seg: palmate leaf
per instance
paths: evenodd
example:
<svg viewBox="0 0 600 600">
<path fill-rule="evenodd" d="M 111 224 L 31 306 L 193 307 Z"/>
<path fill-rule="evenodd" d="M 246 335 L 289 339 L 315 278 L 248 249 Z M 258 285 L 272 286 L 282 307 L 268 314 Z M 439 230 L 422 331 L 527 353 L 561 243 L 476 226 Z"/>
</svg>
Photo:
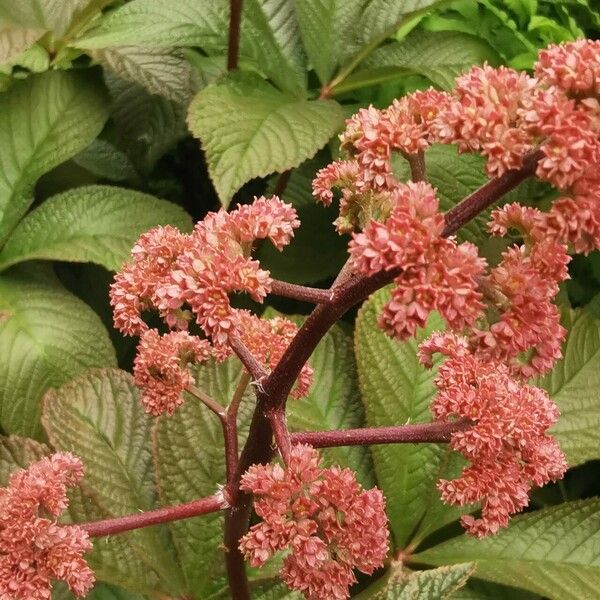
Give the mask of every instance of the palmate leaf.
<svg viewBox="0 0 600 600">
<path fill-rule="evenodd" d="M 550 431 L 556 437 L 567 457 L 569 466 L 576 466 L 588 460 L 600 459 L 600 321 L 586 311 L 564 311 L 562 322 L 569 332 L 562 350 L 564 358 L 559 361 L 549 374 L 539 379 L 536 383 L 545 389 L 560 408 L 561 414 L 559 421 Z"/>
<path fill-rule="evenodd" d="M 185 403 L 170 417 L 162 417 L 157 421 L 154 433 L 154 452 L 160 497 L 163 504 L 167 505 L 190 501 L 214 493 L 225 480 L 224 445 L 221 426 L 217 417 L 195 398 L 188 396 Z M 224 575 L 224 561 L 222 547 L 223 517 L 217 513 L 171 523 L 170 527 L 181 565 L 187 581 L 188 593 L 200 600 L 222 586 Z M 222 363 L 212 362 L 197 368 L 195 372 L 196 385 L 223 406 L 230 402 L 242 372 L 241 363 L 232 358 Z M 241 445 L 246 435 L 254 404 L 250 387 L 243 398 L 238 421 Z"/>
<path fill-rule="evenodd" d="M 158 225 L 172 224 L 187 232 L 192 228 L 191 219 L 183 209 L 169 202 L 136 191 L 110 186 L 84 186 L 53 196 L 25 217 L 12 233 L 0 254 L 0 271 L 19 262 L 33 259 L 62 260 L 76 262 L 93 262 L 116 271 L 129 258 L 131 249 L 140 234 Z"/>
<path fill-rule="evenodd" d="M 153 419 L 145 413 L 139 400 L 139 393 L 130 375 L 117 369 L 91 370 L 74 379 L 57 390 L 48 393 L 44 401 L 43 426 L 54 449 L 71 452 L 80 457 L 85 465 L 85 476 L 78 493 L 73 495 L 70 508 L 71 517 L 76 522 L 86 521 L 129 514 L 154 508 L 156 499 L 150 437 Z M 177 594 L 183 589 L 183 575 L 173 559 L 173 550 L 162 528 L 151 527 L 96 541 L 89 560 L 100 579 L 142 593 L 152 591 Z"/>
<path fill-rule="evenodd" d="M 433 419 L 428 407 L 435 392 L 433 381 L 436 370 L 426 370 L 417 360 L 417 344 L 434 330 L 444 329 L 441 320 L 436 314 L 430 318 L 427 329 L 419 332 L 417 339 L 401 343 L 391 338 L 378 328 L 377 319 L 383 305 L 390 298 L 387 288 L 372 295 L 359 311 L 355 336 L 355 347 L 360 385 L 368 426 L 400 425 L 417 422 L 429 422 Z M 371 447 L 378 484 L 386 496 L 388 515 L 396 546 L 402 548 L 419 532 L 434 529 L 456 518 L 456 509 L 441 505 L 435 484 L 447 462 L 448 450 L 439 444 L 392 444 Z"/>
<path fill-rule="evenodd" d="M 49 71 L 15 83 L 0 96 L 0 171 L 4 175 L 0 179 L 0 243 L 4 240 L 33 202 L 33 185 L 40 176 L 86 147 L 100 132 L 108 115 L 106 92 L 93 71 Z"/>
<path fill-rule="evenodd" d="M 25 268 L 15 268 L 0 277 L 0 424 L 5 432 L 37 438 L 41 433 L 39 424 L 40 404 L 43 394 L 51 387 L 59 386 L 78 374 L 90 368 L 116 365 L 115 354 L 106 330 L 99 318 L 86 304 L 65 290 L 50 272 L 30 265 Z"/>
<path fill-rule="evenodd" d="M 244 183 L 255 177 L 265 176 L 275 171 L 283 171 L 297 166 L 317 152 L 343 124 L 343 114 L 339 103 L 329 100 L 301 100 L 281 93 L 257 76 L 246 73 L 234 73 L 200 91 L 190 105 L 188 123 L 193 134 L 199 138 L 206 153 L 209 171 L 223 205 L 228 206 L 232 196 Z"/>
<path fill-rule="evenodd" d="M 600 500 L 592 499 L 562 504 L 514 518 L 509 527 L 490 537 L 480 540 L 465 535 L 455 538 L 415 555 L 414 560 L 420 563 L 439 565 L 473 561 L 477 566 L 477 577 L 504 584 L 524 588 L 553 600 L 578 600 L 596 597 L 600 581 Z"/>
</svg>

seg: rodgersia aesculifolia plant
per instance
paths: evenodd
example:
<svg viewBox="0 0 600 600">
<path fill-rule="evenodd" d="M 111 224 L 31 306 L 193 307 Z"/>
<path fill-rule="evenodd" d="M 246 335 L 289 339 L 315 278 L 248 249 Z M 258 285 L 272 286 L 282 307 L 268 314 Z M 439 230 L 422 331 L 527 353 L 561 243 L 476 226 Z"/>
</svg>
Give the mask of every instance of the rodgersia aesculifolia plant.
<svg viewBox="0 0 600 600">
<path fill-rule="evenodd" d="M 138 515 L 78 525 L 57 525 L 52 519 L 66 508 L 65 488 L 78 482 L 85 466 L 70 454 L 55 454 L 14 475 L 0 495 L 0 598 L 26 600 L 48 599 L 51 580 L 64 580 L 76 595 L 85 596 L 94 579 L 82 556 L 90 547 L 89 538 L 216 511 L 225 511 L 225 552 L 232 597 L 247 598 L 244 559 L 255 568 L 282 552 L 281 579 L 310 600 L 347 598 L 358 572 L 370 574 L 383 565 L 390 548 L 384 495 L 378 488 L 363 489 L 350 468 L 323 466 L 318 448 L 336 445 L 417 442 L 447 443 L 467 461 L 458 478 L 438 480 L 442 502 L 471 508 L 460 520 L 467 533 L 478 538 L 494 535 L 528 505 L 530 490 L 562 478 L 567 468 L 565 456 L 548 430 L 559 419 L 559 410 L 544 390 L 530 383 L 533 377 L 550 372 L 560 357 L 565 334 L 554 302 L 561 282 L 568 278 L 569 252 L 588 253 L 600 246 L 600 42 L 582 40 L 542 50 L 532 76 L 506 67 L 477 66 L 457 78 L 454 92 L 419 91 L 396 100 L 387 109 L 363 108 L 350 119 L 341 138 L 342 158 L 316 173 L 313 185 L 315 199 L 327 205 L 339 198 L 338 232 L 351 234 L 348 260 L 330 290 L 309 288 L 273 279 L 251 254 L 256 241 L 265 240 L 283 252 L 300 224 L 295 209 L 275 196 L 256 198 L 252 204 L 208 214 L 188 235 L 169 225 L 142 234 L 110 289 L 115 326 L 126 335 L 141 336 L 133 369 L 145 410 L 154 415 L 172 415 L 184 401 L 184 391 L 211 410 L 224 429 L 227 478 L 211 497 Z M 407 341 L 437 312 L 446 325 L 419 344 L 419 361 L 430 368 L 436 355 L 444 357 L 436 374 L 431 424 L 323 432 L 289 433 L 285 403 L 304 401 L 314 376 L 306 361 L 323 335 L 349 308 L 389 283 L 392 296 L 379 315 L 379 325 L 390 337 Z M 459 152 L 483 154 L 490 181 L 444 214 L 440 210 L 437 190 L 427 182 L 427 150 L 431 144 L 454 144 Z M 489 264 L 474 244 L 457 240 L 455 232 L 530 176 L 539 178 L 558 189 L 558 197 L 546 211 L 513 202 L 493 209 L 488 223 L 490 235 L 512 238 L 497 264 Z M 190 367 L 213 358 L 220 362 L 233 355 L 240 359 L 245 373 L 228 407 L 223 407 L 197 386 Z M 284 317 L 264 318 L 229 302 L 233 293 L 245 293 L 259 303 L 272 294 L 313 302 L 317 307 L 300 327 Z M 254 414 L 244 448 L 238 449 L 238 407 L 248 385 L 256 395 Z M 391 164 L 395 153 L 408 161 L 412 180 L 398 181 Z M 157 312 L 165 327 L 151 328 L 144 317 Z M 251 507 L 257 516 L 249 527 Z"/>
</svg>

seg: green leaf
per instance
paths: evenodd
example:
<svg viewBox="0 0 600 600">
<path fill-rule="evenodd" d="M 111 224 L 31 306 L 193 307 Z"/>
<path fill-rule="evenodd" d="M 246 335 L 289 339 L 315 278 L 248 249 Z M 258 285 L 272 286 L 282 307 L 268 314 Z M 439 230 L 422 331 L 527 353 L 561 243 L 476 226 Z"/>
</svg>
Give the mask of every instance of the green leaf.
<svg viewBox="0 0 600 600">
<path fill-rule="evenodd" d="M 358 16 L 363 1 L 351 2 L 340 0 L 295 0 L 294 5 L 303 41 L 308 57 L 322 84 L 328 83 L 344 51 L 344 46 L 347 42 L 347 35 L 339 35 L 340 31 L 347 31 L 346 25 L 353 22 Z"/>
<path fill-rule="evenodd" d="M 568 335 L 562 350 L 564 358 L 559 361 L 549 374 L 538 380 L 537 384 L 545 389 L 560 408 L 561 416 L 557 424 L 550 431 L 555 435 L 567 457 L 570 466 L 576 466 L 588 460 L 600 458 L 600 398 L 598 392 L 600 388 L 600 320 L 585 311 L 564 311 L 562 325 L 568 329 Z"/>
<path fill-rule="evenodd" d="M 78 165 L 82 167 L 91 173 L 103 179 L 109 179 L 115 181 L 137 180 L 138 176 L 134 166 L 126 154 L 104 139 L 96 138 L 89 146 L 77 154 L 72 160 Z"/>
<path fill-rule="evenodd" d="M 105 92 L 92 72 L 81 71 L 77 72 L 51 71 L 13 83 L 9 90 L 0 95 L 0 145 L 3 149 L 0 159 L 0 171 L 4 174 L 0 181 L 0 242 L 2 242 L 33 202 L 33 186 L 39 177 L 86 147 L 99 133 L 107 117 L 107 100 Z"/>
<path fill-rule="evenodd" d="M 65 290 L 55 278 L 46 271 L 29 268 L 14 269 L 0 277 L 0 424 L 4 431 L 24 436 L 39 437 L 41 432 L 39 421 L 41 398 L 49 388 L 61 385 L 78 374 L 90 368 L 115 365 L 115 355 L 106 330 L 99 318 L 87 305 Z"/>
<path fill-rule="evenodd" d="M 91 371 L 74 379 L 57 390 L 48 393 L 45 399 L 42 418 L 44 428 L 52 445 L 57 449 L 71 452 L 80 457 L 85 465 L 85 475 L 82 483 L 80 501 L 73 497 L 70 511 L 75 521 L 120 516 L 154 508 L 156 498 L 150 438 L 153 419 L 145 413 L 139 400 L 139 393 L 130 375 L 116 368 Z M 114 536 L 96 541 L 90 560 L 100 579 L 141 592 L 153 590 L 176 593 L 181 591 L 182 575 L 171 555 L 172 551 L 161 528 L 153 527 L 133 531 L 121 536 Z M 126 547 L 128 558 L 124 565 L 120 554 Z"/>
<path fill-rule="evenodd" d="M 377 319 L 385 302 L 389 301 L 390 291 L 386 288 L 372 295 L 359 311 L 355 336 L 355 347 L 360 387 L 365 408 L 367 424 L 373 427 L 431 421 L 430 402 L 435 392 L 433 380 L 437 369 L 427 370 L 417 360 L 417 344 L 435 330 L 443 329 L 441 319 L 436 315 L 431 316 L 427 329 L 419 332 L 417 339 L 400 343 L 387 336 L 377 325 Z M 412 538 L 418 526 L 423 530 L 431 527 L 431 518 L 439 526 L 456 517 L 456 512 L 450 507 L 443 513 L 436 509 L 439 501 L 435 484 L 444 465 L 443 457 L 448 451 L 440 445 L 432 444 L 396 444 L 371 447 L 378 483 L 387 500 L 387 511 L 396 546 L 403 549 Z"/>
<path fill-rule="evenodd" d="M 452 565 L 429 570 L 409 573 L 404 572 L 401 576 L 396 577 L 392 575 L 386 588 L 380 596 L 380 600 L 448 600 L 458 590 L 463 587 L 475 570 L 475 565 L 471 563 Z"/>
<path fill-rule="evenodd" d="M 394 67 L 403 72 L 409 72 L 423 75 L 432 81 L 438 87 L 449 90 L 453 88 L 455 77 L 472 66 L 487 61 L 493 64 L 498 64 L 499 58 L 495 52 L 485 41 L 469 35 L 455 32 L 442 32 L 436 33 L 419 31 L 415 31 L 402 41 L 390 43 L 379 48 L 365 61 L 364 66 L 369 69 L 377 67 Z"/>
<path fill-rule="evenodd" d="M 300 431 L 331 430 L 364 427 L 364 409 L 361 402 L 351 337 L 338 326 L 334 326 L 318 344 L 309 361 L 314 370 L 314 381 L 308 397 L 300 400 L 288 402 L 288 423 L 291 430 Z M 366 489 L 375 485 L 370 454 L 367 448 L 359 446 L 324 449 L 322 453 L 328 463 L 349 467 L 357 472 L 358 479 Z"/>
<path fill-rule="evenodd" d="M 124 46 L 116 48 L 99 49 L 90 52 L 93 58 L 116 75 L 128 81 L 139 84 L 151 93 L 159 95 L 178 103 L 185 104 L 190 100 L 192 94 L 191 69 L 189 62 L 184 58 L 181 52 L 172 49 L 148 48 L 137 46 Z"/>
<path fill-rule="evenodd" d="M 415 555 L 414 561 L 437 565 L 471 561 L 476 563 L 478 577 L 491 581 L 524 588 L 553 600 L 577 600 L 596 597 L 600 581 L 600 500 L 593 499 L 563 504 L 514 518 L 510 526 L 497 534 L 481 540 L 463 535 Z"/>
<path fill-rule="evenodd" d="M 15 436 L 2 436 L 0 439 L 0 486 L 7 486 L 10 474 L 17 470 L 28 467 L 32 463 L 42 458 L 50 452 L 49 448 L 45 445 L 34 440 L 27 438 Z"/>
<path fill-rule="evenodd" d="M 172 224 L 187 232 L 192 229 L 191 219 L 183 209 L 171 203 L 140 192 L 112 186 L 86 186 L 73 189 L 50 198 L 24 218 L 12 233 L 0 254 L 0 271 L 19 262 L 35 259 L 62 260 L 76 262 L 93 262 L 112 270 L 118 270 L 129 257 L 131 248 L 141 233 L 158 225 Z"/>
<path fill-rule="evenodd" d="M 343 114 L 339 103 L 329 100 L 300 100 L 283 94 L 255 75 L 236 73 L 200 91 L 190 105 L 188 123 L 193 134 L 200 139 L 207 156 L 209 172 L 224 206 L 228 206 L 232 196 L 241 186 L 252 178 L 265 176 L 275 171 L 284 171 L 297 166 L 304 160 L 313 156 L 343 124 Z"/>
<path fill-rule="evenodd" d="M 162 97 L 151 94 L 142 87 L 111 75 L 107 82 L 112 100 L 111 109 L 111 118 L 114 123 L 114 141 L 116 146 L 125 152 L 140 173 L 145 176 L 150 173 L 159 159 L 176 145 L 187 133 L 185 123 L 185 109 L 179 104 Z"/>
<path fill-rule="evenodd" d="M 518 588 L 483 581 L 473 577 L 469 579 L 465 586 L 453 594 L 452 600 L 541 600 L 540 596 Z"/>
<path fill-rule="evenodd" d="M 158 421 L 154 433 L 154 449 L 157 468 L 159 493 L 163 504 L 167 505 L 189 501 L 214 493 L 225 480 L 224 447 L 221 425 L 217 417 L 195 398 L 188 397 L 183 405 L 171 417 L 161 417 Z M 182 567 L 186 577 L 188 590 L 197 599 L 206 598 L 224 575 L 223 554 L 221 549 L 223 520 L 221 515 L 213 514 L 171 523 L 170 527 Z M 214 362 L 198 367 L 195 373 L 196 385 L 222 405 L 229 404 L 242 372 L 241 363 L 232 358 L 220 364 Z M 251 390 L 247 389 L 243 399 L 238 420 L 241 433 L 240 444 L 245 437 L 254 403 Z"/>
<path fill-rule="evenodd" d="M 23 52 L 37 41 L 44 33 L 43 29 L 18 27 L 13 25 L 0 23 L 0 64 L 4 65 L 16 58 Z"/>
</svg>

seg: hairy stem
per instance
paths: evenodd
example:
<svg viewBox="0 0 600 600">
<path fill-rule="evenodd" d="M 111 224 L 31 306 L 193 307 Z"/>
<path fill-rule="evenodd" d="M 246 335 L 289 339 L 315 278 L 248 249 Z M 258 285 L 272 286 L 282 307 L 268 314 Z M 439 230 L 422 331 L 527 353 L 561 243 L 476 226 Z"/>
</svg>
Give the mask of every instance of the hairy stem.
<svg viewBox="0 0 600 600">
<path fill-rule="evenodd" d="M 186 503 L 144 512 L 82 524 L 81 527 L 87 531 L 90 537 L 97 537 L 120 533 L 153 525 L 184 519 L 223 510 L 227 505 L 222 493 L 199 499 Z"/>
<path fill-rule="evenodd" d="M 256 382 L 258 382 L 269 374 L 265 369 L 260 363 L 249 349 L 245 345 L 241 339 L 236 336 L 231 336 L 229 343 L 231 348 L 240 360 L 248 372 L 249 372 Z"/>
<path fill-rule="evenodd" d="M 247 371 L 243 371 L 235 390 L 231 401 L 226 410 L 223 430 L 224 435 L 226 466 L 226 476 L 228 482 L 232 480 L 235 475 L 239 458 L 238 439 L 237 417 L 240 405 L 245 391 L 251 380 L 251 376 Z"/>
<path fill-rule="evenodd" d="M 447 443 L 452 433 L 464 430 L 472 425 L 467 419 L 454 422 L 444 423 L 427 423 L 397 426 L 326 431 L 292 433 L 290 437 L 293 444 L 300 443 L 307 444 L 317 448 L 345 446 L 370 445 L 397 443 Z"/>
<path fill-rule="evenodd" d="M 329 302 L 331 295 L 330 290 L 309 287 L 285 282 L 277 280 L 272 280 L 271 289 L 271 293 L 280 296 L 316 304 Z"/>
<path fill-rule="evenodd" d="M 230 14 L 229 29 L 228 44 L 227 69 L 230 71 L 237 69 L 238 65 L 240 32 L 241 22 L 241 16 L 243 0 L 230 0 Z"/>
</svg>

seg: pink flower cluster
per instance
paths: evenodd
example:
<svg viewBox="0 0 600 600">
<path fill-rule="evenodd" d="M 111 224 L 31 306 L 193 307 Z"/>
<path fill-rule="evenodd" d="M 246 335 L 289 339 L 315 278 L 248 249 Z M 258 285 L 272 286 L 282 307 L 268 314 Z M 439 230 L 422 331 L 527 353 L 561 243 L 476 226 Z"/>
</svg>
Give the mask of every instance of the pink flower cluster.
<svg viewBox="0 0 600 600">
<path fill-rule="evenodd" d="M 228 343 L 232 335 L 239 336 L 268 370 L 274 367 L 298 329 L 287 319 L 262 320 L 245 311 L 232 308 L 229 301 L 229 293 L 244 291 L 261 302 L 270 290 L 271 278 L 250 255 L 255 240 L 268 239 L 280 250 L 289 243 L 299 223 L 295 210 L 275 197 L 268 199 L 262 197 L 229 213 L 223 210 L 208 214 L 188 236 L 171 226 L 158 227 L 142 235 L 132 250 L 132 260 L 116 276 L 110 292 L 116 328 L 129 335 L 142 335 L 133 369 L 136 383 L 143 389 L 142 401 L 147 411 L 155 415 L 172 413 L 183 401 L 182 392 L 194 381 L 187 365 L 207 361 L 212 355 L 221 361 L 231 354 Z M 155 309 L 173 331 L 164 335 L 148 327 L 143 318 L 143 311 Z M 292 393 L 296 397 L 307 395 L 312 379 L 312 369 L 306 364 Z M 194 316 L 210 342 L 186 332 Z"/>
<path fill-rule="evenodd" d="M 181 331 L 177 332 L 171 332 L 161 336 L 155 329 L 149 329 L 142 334 L 134 362 L 134 378 L 136 385 L 140 387 L 142 391 L 141 401 L 147 412 L 157 416 L 165 413 L 171 415 L 183 402 L 183 392 L 187 386 L 194 383 L 193 377 L 186 366 L 190 363 L 200 363 L 209 359 L 211 355 L 211 348 L 209 342 Z"/>
<path fill-rule="evenodd" d="M 444 501 L 455 505 L 464 505 L 482 501 L 481 519 L 463 515 L 461 522 L 470 534 L 480 537 L 494 533 L 508 524 L 510 516 L 528 506 L 528 493 L 532 486 L 540 486 L 563 477 L 567 467 L 566 460 L 557 443 L 546 431 L 558 420 L 559 410 L 542 389 L 520 383 L 512 377 L 508 368 L 500 362 L 481 357 L 471 352 L 466 338 L 447 333 L 443 334 L 436 333 L 421 345 L 419 355 L 422 362 L 429 367 L 432 363 L 432 353 L 442 353 L 448 357 L 441 366 L 435 380 L 438 392 L 432 405 L 432 411 L 437 421 L 447 422 L 455 418 L 469 419 L 473 424 L 472 428 L 452 434 L 451 445 L 471 463 L 456 480 L 440 480 L 438 485 Z"/>
<path fill-rule="evenodd" d="M 342 600 L 349 597 L 349 586 L 355 582 L 354 568 L 368 574 L 381 567 L 389 549 L 387 522 L 383 495 L 377 488 L 363 491 L 351 470 L 334 467 L 325 469 L 321 467 L 319 453 L 308 445 L 297 445 L 292 448 L 286 469 L 277 465 L 252 465 L 242 478 L 241 488 L 256 495 L 255 510 L 263 521 L 251 527 L 241 541 L 240 549 L 253 566 L 261 566 L 278 551 L 289 549 L 289 554 L 284 558 L 281 576 L 290 588 L 299 591 L 309 600 Z"/>
<path fill-rule="evenodd" d="M 94 584 L 95 577 L 81 556 L 92 548 L 87 533 L 81 527 L 60 525 L 53 520 L 38 515 L 42 509 L 52 517 L 57 518 L 68 506 L 66 488 L 76 486 L 83 476 L 83 465 L 79 459 L 68 453 L 57 453 L 30 465 L 28 469 L 15 472 L 11 475 L 8 487 L 0 489 L 0 597 L 4 600 L 50 600 L 52 580 L 63 580 L 77 597 L 84 597 Z"/>
<path fill-rule="evenodd" d="M 443 238 L 444 217 L 439 211 L 439 203 L 434 190 L 429 184 L 422 182 L 397 185 L 390 195 L 392 201 L 391 215 L 384 223 L 372 220 L 361 233 L 354 233 L 349 249 L 356 270 L 366 275 L 371 275 L 380 271 L 398 269 L 391 301 L 386 305 L 380 318 L 380 326 L 390 334 L 404 340 L 414 335 L 416 328 L 424 326 L 430 313 L 435 310 L 439 311 L 452 329 L 461 329 L 472 324 L 483 312 L 482 294 L 478 290 L 478 278 L 484 271 L 486 264 L 478 255 L 476 247 L 469 243 L 458 244 L 454 238 Z"/>
</svg>

